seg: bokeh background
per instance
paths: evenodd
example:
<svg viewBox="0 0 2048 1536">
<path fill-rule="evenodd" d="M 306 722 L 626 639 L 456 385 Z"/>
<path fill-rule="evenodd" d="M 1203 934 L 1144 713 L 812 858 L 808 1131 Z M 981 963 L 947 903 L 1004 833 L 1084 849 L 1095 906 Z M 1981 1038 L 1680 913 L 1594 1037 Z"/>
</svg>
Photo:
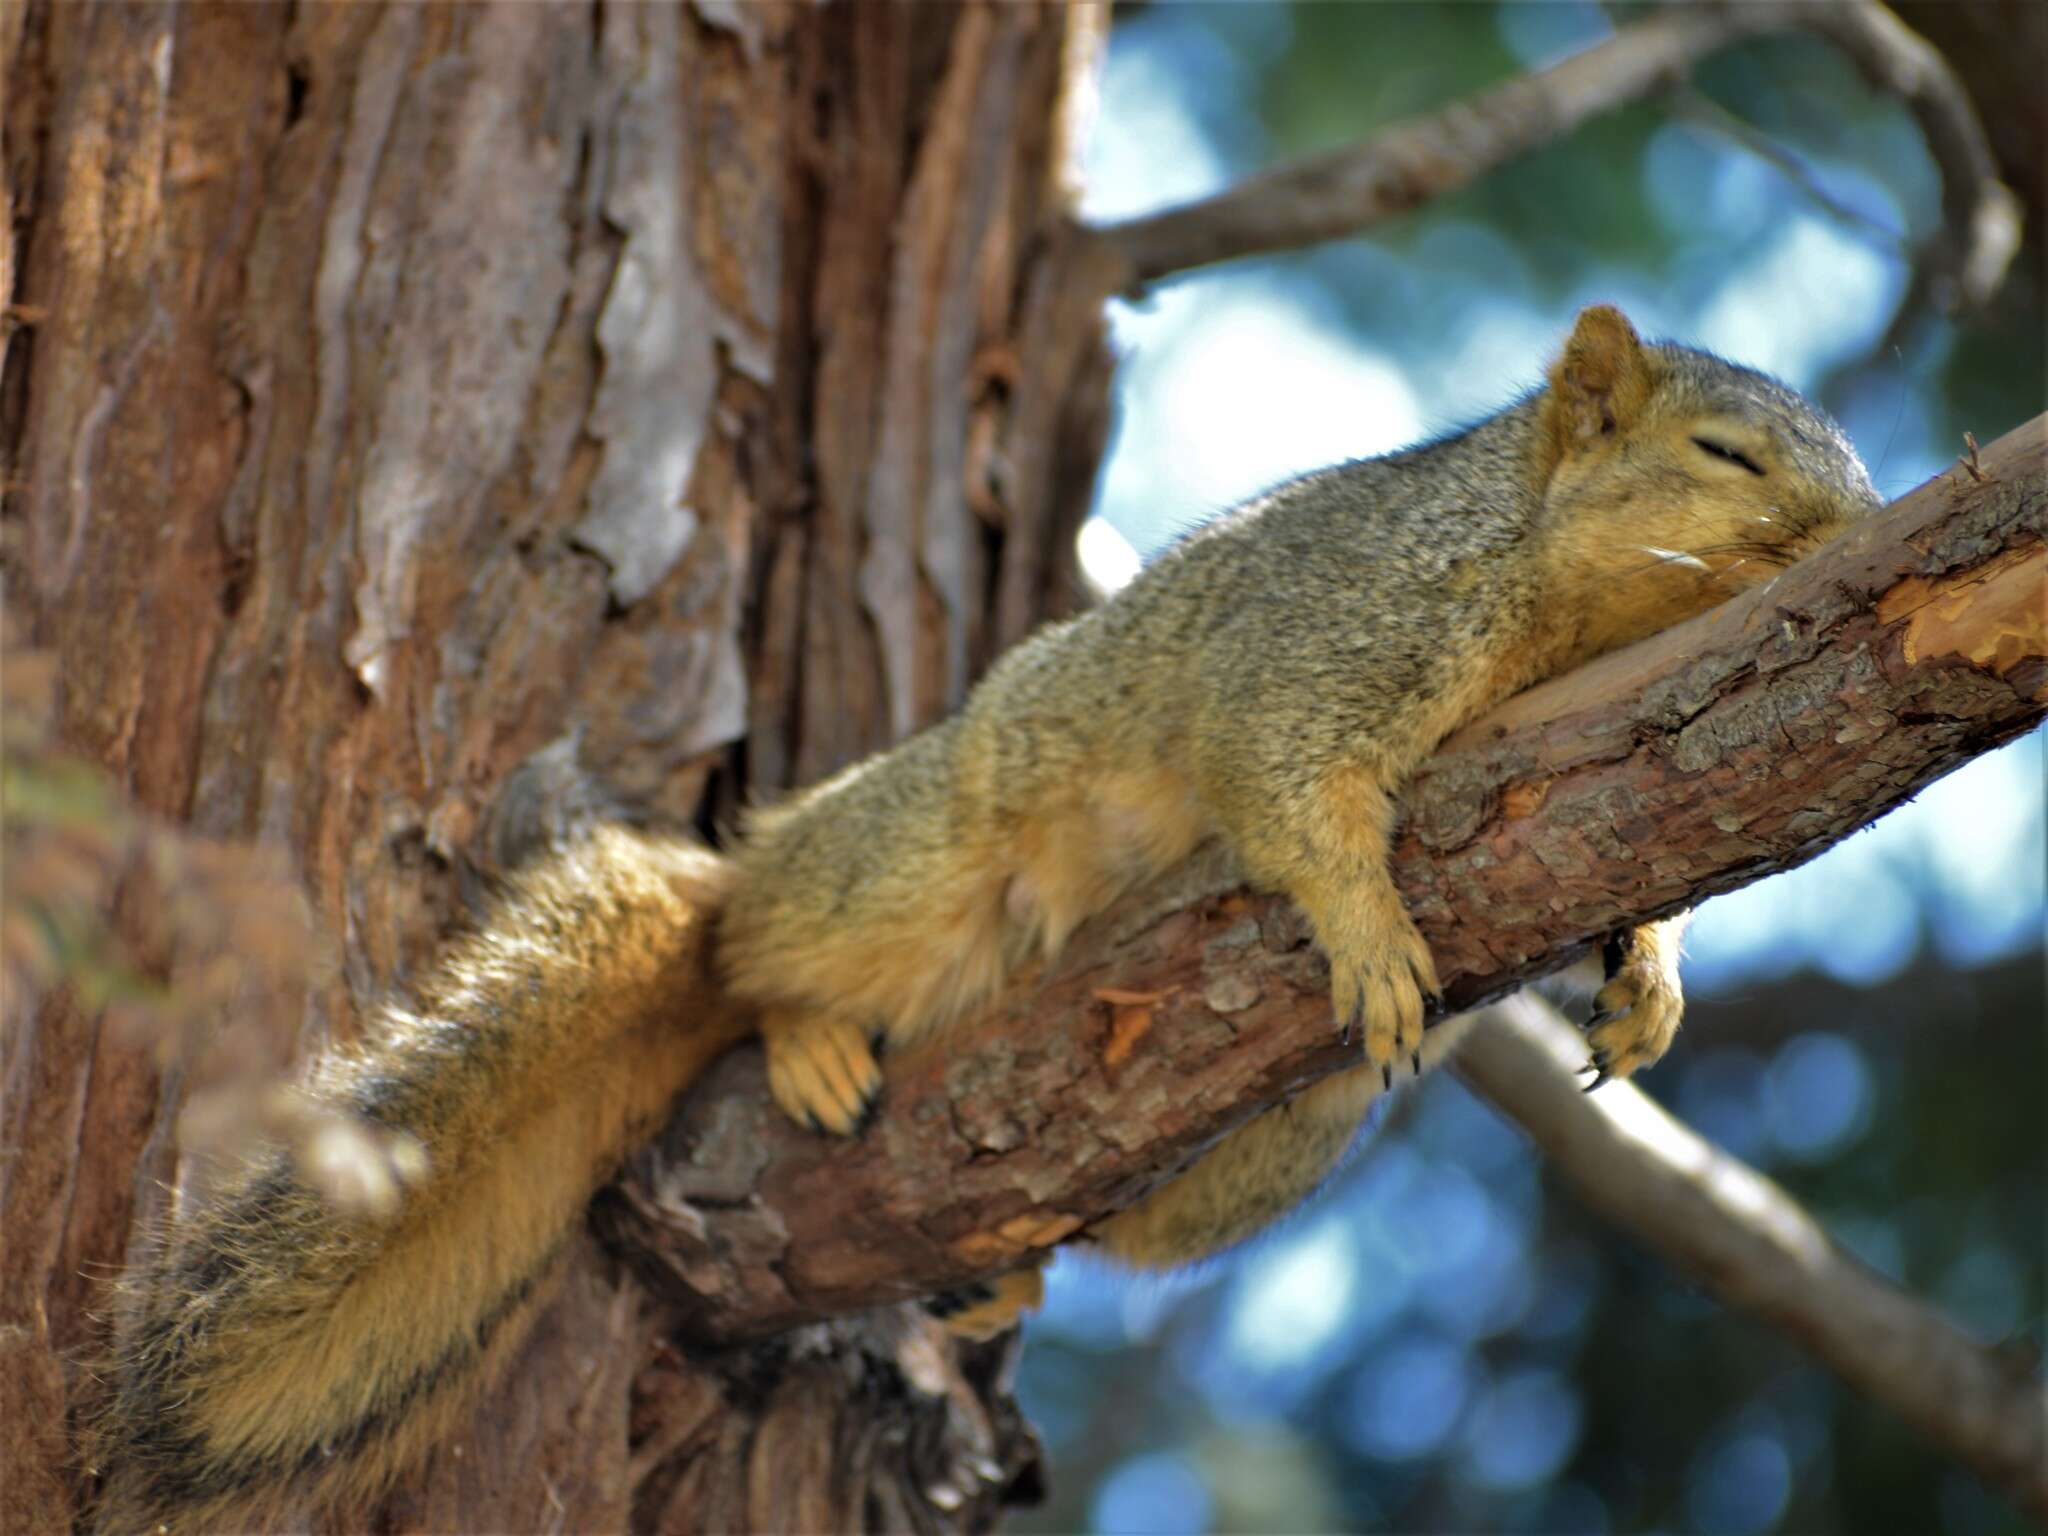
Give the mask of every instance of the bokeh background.
<svg viewBox="0 0 2048 1536">
<path fill-rule="evenodd" d="M 1020 1390 L 1052 1458 L 1050 1502 L 1012 1528 L 1047 1531 L 2001 1531 L 2026 1529 L 2018 1514 L 1809 1361 L 1787 1337 L 1720 1304 L 1579 1210 L 1518 1131 L 1446 1074 L 1396 1096 L 1352 1164 L 1315 1203 L 1251 1248 L 1181 1277 L 1133 1278 L 1063 1255 L 1022 1360 Z M 1187 526 L 1298 470 L 1394 448 L 1483 416 L 1534 382 L 1582 303 L 1618 301 L 1646 334 L 1689 341 L 1772 371 L 1833 409 L 1893 497 L 1951 463 L 1967 428 L 1985 443 L 2044 408 L 2040 285 L 2021 270 L 1992 315 L 1964 325 L 1900 315 L 1914 246 L 1936 226 L 1940 180 L 1914 123 L 1821 43 L 1782 37 L 1717 56 L 1675 97 L 1623 112 L 1367 238 L 1189 276 L 1116 313 L 1121 421 L 1082 550 L 1094 579 L 1113 586 Z M 1779 1179 L 1853 1252 L 1984 1339 L 2036 1356 L 2043 1341 L 2048 1062 L 2044 1062 L 2043 747 L 2039 733 L 1970 765 L 1807 867 L 1707 904 L 1688 945 L 1689 1027 L 1642 1085 L 1711 1139 Z M 1088 168 L 1087 215 L 1120 219 L 1202 195 L 1264 165 L 1347 142 L 1601 39 L 1611 20 L 1593 3 L 1255 4 L 1119 7 Z"/>
</svg>

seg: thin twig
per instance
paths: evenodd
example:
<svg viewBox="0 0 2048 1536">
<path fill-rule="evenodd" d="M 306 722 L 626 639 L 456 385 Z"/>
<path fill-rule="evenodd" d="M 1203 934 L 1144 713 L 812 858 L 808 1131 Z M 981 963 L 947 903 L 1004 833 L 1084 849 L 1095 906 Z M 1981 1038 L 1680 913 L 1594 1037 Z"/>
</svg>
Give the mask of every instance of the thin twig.
<svg viewBox="0 0 2048 1536">
<path fill-rule="evenodd" d="M 1723 137 L 1780 172 L 1805 199 L 1836 220 L 1866 236 L 1874 238 L 1892 252 L 1910 255 L 1904 233 L 1842 200 L 1824 186 L 1811 167 L 1775 139 L 1689 83 L 1673 92 L 1670 101 L 1674 116 L 1706 132 Z"/>
</svg>

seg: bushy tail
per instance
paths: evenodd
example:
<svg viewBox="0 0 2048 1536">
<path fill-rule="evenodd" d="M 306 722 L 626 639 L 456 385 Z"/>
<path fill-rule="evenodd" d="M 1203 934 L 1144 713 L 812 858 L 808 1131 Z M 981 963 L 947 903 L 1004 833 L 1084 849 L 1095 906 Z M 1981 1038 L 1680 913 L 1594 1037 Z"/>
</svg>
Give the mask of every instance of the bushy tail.
<svg viewBox="0 0 2048 1536">
<path fill-rule="evenodd" d="M 103 1478 L 99 1525 L 111 1531 L 249 1524 L 341 1497 L 365 1497 L 465 1419 L 481 1392 L 516 1351 L 543 1303 L 563 1245 L 594 1189 L 654 1129 L 677 1093 L 748 1029 L 711 980 L 708 930 L 727 886 L 725 865 L 700 847 L 610 826 L 519 878 L 482 931 L 451 948 L 411 1005 L 384 1008 L 361 1044 L 318 1061 L 307 1081 L 316 1106 L 343 1110 L 416 1139 L 427 1160 L 396 1213 L 383 1217 L 337 1212 L 281 1152 L 250 1165 L 203 1211 L 177 1223 L 153 1260 L 125 1283 L 110 1402 L 94 1436 L 93 1459 Z"/>
</svg>

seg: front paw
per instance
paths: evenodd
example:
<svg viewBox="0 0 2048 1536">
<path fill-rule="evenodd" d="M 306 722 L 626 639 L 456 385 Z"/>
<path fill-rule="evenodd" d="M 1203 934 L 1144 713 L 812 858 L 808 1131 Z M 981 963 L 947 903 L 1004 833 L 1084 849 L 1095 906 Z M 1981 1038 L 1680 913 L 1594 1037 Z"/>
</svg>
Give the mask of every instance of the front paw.
<svg viewBox="0 0 2048 1536">
<path fill-rule="evenodd" d="M 1367 1062 L 1380 1068 L 1383 1086 L 1391 1088 L 1394 1065 L 1406 1061 L 1419 1076 L 1424 1021 L 1429 1008 L 1441 1004 L 1439 980 L 1431 953 L 1405 912 L 1397 912 L 1342 941 L 1324 940 L 1332 971 L 1332 1001 L 1340 1029 L 1348 1040 L 1355 1028 L 1361 1032 Z"/>
<path fill-rule="evenodd" d="M 975 1282 L 926 1298 L 926 1310 L 941 1320 L 951 1334 L 973 1340 L 985 1340 L 1019 1324 L 1025 1312 L 1036 1310 L 1043 1304 L 1044 1286 L 1042 1268 L 1037 1264 L 984 1281 Z"/>
<path fill-rule="evenodd" d="M 1682 1020 L 1683 1000 L 1675 938 L 1665 943 L 1653 930 L 1634 930 L 1611 938 L 1603 950 L 1608 978 L 1595 997 L 1595 1009 L 1586 1027 L 1595 1077 L 1588 1092 L 1614 1077 L 1625 1077 L 1658 1061 L 1669 1047 Z"/>
</svg>

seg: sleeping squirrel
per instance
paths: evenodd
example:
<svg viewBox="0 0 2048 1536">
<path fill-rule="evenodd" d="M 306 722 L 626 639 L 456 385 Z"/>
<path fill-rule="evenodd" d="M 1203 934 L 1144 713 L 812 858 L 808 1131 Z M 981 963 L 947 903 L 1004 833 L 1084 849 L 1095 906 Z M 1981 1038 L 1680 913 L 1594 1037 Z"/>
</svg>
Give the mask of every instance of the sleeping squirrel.
<svg viewBox="0 0 2048 1536">
<path fill-rule="evenodd" d="M 1041 631 L 1000 659 L 958 715 L 752 818 L 724 857 L 680 839 L 607 825 L 517 878 L 482 929 L 450 946 L 415 997 L 383 1007 L 359 1042 L 311 1063 L 302 1088 L 312 1100 L 411 1136 L 427 1160 L 394 1215 L 336 1212 L 281 1150 L 255 1157 L 201 1210 L 183 1215 L 124 1287 L 109 1402 L 94 1438 L 102 1527 L 191 1529 L 369 1495 L 465 1419 L 546 1300 L 554 1261 L 591 1195 L 717 1054 L 758 1034 L 777 1103 L 823 1135 L 855 1135 L 884 1087 L 876 1056 L 972 1014 L 1025 962 L 1045 959 L 1118 895 L 1220 837 L 1253 881 L 1291 897 L 1329 958 L 1336 1020 L 1362 1038 L 1362 1061 L 1233 1132 L 1184 1175 L 1086 1234 L 1112 1256 L 1143 1266 L 1180 1265 L 1245 1237 L 1298 1203 L 1343 1153 L 1372 1097 L 1417 1070 L 1437 972 L 1390 879 L 1385 856 L 1397 790 L 1442 738 L 1509 694 L 1710 607 L 1812 550 L 1880 502 L 1843 433 L 1808 400 L 1762 375 L 1676 344 L 1645 345 L 1614 307 L 1584 310 L 1543 386 L 1470 429 L 1416 449 L 1309 473 L 1238 508 L 1184 540 L 1098 609 Z M 1675 927 L 1659 923 L 1611 944 L 1589 1045 L 1601 1072 L 1624 1076 L 1658 1059 L 1680 1020 Z M 986 1286 L 949 1320 L 968 1334 L 1006 1327 L 1038 1294 L 1035 1268 Z"/>
</svg>

